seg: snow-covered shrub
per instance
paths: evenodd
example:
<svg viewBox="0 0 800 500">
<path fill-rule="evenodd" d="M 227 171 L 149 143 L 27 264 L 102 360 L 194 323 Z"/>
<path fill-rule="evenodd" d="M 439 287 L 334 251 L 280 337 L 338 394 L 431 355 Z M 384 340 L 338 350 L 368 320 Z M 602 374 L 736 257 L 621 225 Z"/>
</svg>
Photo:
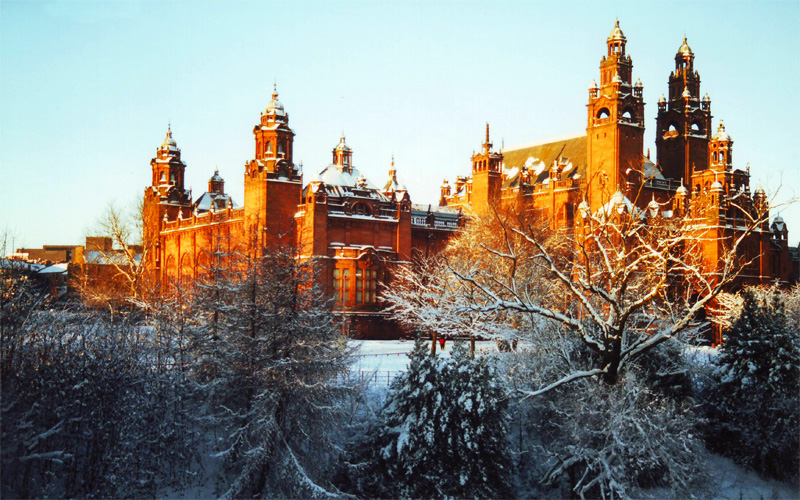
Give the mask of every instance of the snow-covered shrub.
<svg viewBox="0 0 800 500">
<path fill-rule="evenodd" d="M 517 414 L 512 423 L 519 462 L 521 490 L 534 496 L 597 498 L 622 498 L 639 496 L 643 489 L 662 488 L 675 497 L 687 497 L 697 492 L 703 478 L 699 472 L 703 448 L 692 407 L 692 400 L 687 395 L 688 385 L 677 347 L 668 344 L 656 347 L 648 356 L 630 365 L 617 383 L 612 385 L 590 378 L 579 380 L 518 402 L 513 409 Z M 593 353 L 565 333 L 551 348 L 520 353 L 507 367 L 511 387 L 524 390 L 563 372 L 567 373 L 584 364 Z M 557 490 L 541 489 L 547 485 Z"/>
<path fill-rule="evenodd" d="M 14 356 L 13 370 L 2 379 L 2 497 L 130 497 L 155 496 L 158 488 L 166 485 L 179 486 L 192 455 L 193 442 L 182 400 L 189 395 L 174 374 L 154 368 L 156 353 L 135 327 L 126 321 L 108 322 L 104 315 L 76 311 L 41 311 L 28 319 L 23 331 L 25 339 Z"/>
<path fill-rule="evenodd" d="M 752 467 L 759 472 L 779 478 L 797 478 L 800 465 L 800 332 L 797 327 L 797 318 L 787 317 L 781 294 L 775 290 L 770 297 L 758 298 L 752 290 L 744 289 L 741 310 L 727 335 L 727 340 L 722 346 L 707 394 L 708 426 L 708 444 L 710 448 Z"/>
<path fill-rule="evenodd" d="M 386 403 L 372 433 L 357 449 L 350 460 L 345 487 L 355 493 L 367 497 L 396 497 L 429 498 L 456 497 L 491 498 L 507 496 L 510 462 L 507 456 L 507 419 L 504 392 L 498 381 L 490 358 L 471 359 L 465 346 L 456 343 L 450 359 L 430 357 L 422 341 L 418 340 L 412 352 L 408 371 L 395 379 L 390 389 Z"/>
</svg>

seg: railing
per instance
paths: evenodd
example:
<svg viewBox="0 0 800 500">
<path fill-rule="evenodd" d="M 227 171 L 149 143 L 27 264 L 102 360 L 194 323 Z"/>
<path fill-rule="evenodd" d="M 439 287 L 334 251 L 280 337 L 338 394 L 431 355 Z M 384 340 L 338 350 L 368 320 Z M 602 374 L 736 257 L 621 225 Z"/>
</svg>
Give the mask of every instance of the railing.
<svg viewBox="0 0 800 500">
<path fill-rule="evenodd" d="M 650 179 L 645 182 L 645 186 L 647 187 L 663 189 L 672 190 L 676 190 L 680 186 L 681 182 L 673 179 Z"/>
<path fill-rule="evenodd" d="M 386 387 L 390 385 L 394 378 L 404 371 L 376 370 L 359 370 L 357 371 L 351 371 L 348 377 L 349 381 L 353 381 L 353 379 L 360 384 L 382 387 Z"/>
</svg>

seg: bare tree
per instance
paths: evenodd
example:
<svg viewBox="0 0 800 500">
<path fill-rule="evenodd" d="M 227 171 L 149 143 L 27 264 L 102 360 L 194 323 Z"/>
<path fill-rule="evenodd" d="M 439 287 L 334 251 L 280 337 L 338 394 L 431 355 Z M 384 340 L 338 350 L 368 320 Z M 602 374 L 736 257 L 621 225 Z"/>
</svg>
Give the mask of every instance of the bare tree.
<svg viewBox="0 0 800 500">
<path fill-rule="evenodd" d="M 120 304 L 132 305 L 145 303 L 153 290 L 149 283 L 150 274 L 146 270 L 147 255 L 152 250 L 143 240 L 143 221 L 142 203 L 140 200 L 134 208 L 128 210 L 120 209 L 111 202 L 98 221 L 96 235 L 110 240 L 111 248 L 101 246 L 84 252 L 85 263 L 81 265 L 78 285 L 85 299 L 92 303 L 99 304 L 113 308 Z"/>
<path fill-rule="evenodd" d="M 586 202 L 580 204 L 574 227 L 553 231 L 544 229 L 535 216 L 503 216 L 495 212 L 493 231 L 485 231 L 486 223 L 449 249 L 445 260 L 448 273 L 407 279 L 418 298 L 410 301 L 408 293 L 395 293 L 395 310 L 405 317 L 429 324 L 451 315 L 442 324 L 454 328 L 479 319 L 483 326 L 499 320 L 511 334 L 521 323 L 534 328 L 542 319 L 554 321 L 573 334 L 595 354 L 591 365 L 574 370 L 533 390 L 525 391 L 524 396 L 535 396 L 568 382 L 589 377 L 600 377 L 609 384 L 615 384 L 621 371 L 633 360 L 664 341 L 687 333 L 716 297 L 735 281 L 741 269 L 751 261 L 741 256 L 742 245 L 768 222 L 767 204 L 729 202 L 739 213 L 735 229 L 722 228 L 719 235 L 713 234 L 705 220 L 708 208 L 696 203 L 682 215 L 666 210 L 653 201 L 643 210 L 618 191 L 601 208 L 592 212 Z M 707 257 L 709 247 L 718 253 L 711 262 Z M 444 304 L 446 311 L 430 312 Z"/>
</svg>

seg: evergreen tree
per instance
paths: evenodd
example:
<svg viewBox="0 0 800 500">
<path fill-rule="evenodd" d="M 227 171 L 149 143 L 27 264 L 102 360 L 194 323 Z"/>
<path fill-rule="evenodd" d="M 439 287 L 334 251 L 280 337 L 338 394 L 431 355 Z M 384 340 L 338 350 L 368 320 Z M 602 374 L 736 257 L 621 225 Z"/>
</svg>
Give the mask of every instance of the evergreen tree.
<svg viewBox="0 0 800 500">
<path fill-rule="evenodd" d="M 312 263 L 298 263 L 291 248 L 272 248 L 259 257 L 248 255 L 237 265 L 239 272 L 209 280 L 204 286 L 206 299 L 198 302 L 212 306 L 202 313 L 208 324 L 203 330 L 211 338 L 197 344 L 206 350 L 202 353 L 207 363 L 202 372 L 209 380 L 207 385 L 213 422 L 226 434 L 225 447 L 218 455 L 224 458 L 236 476 L 223 496 L 231 498 L 284 496 L 307 498 L 332 494 L 324 473 L 331 448 L 327 433 L 336 421 L 341 399 L 347 389 L 339 381 L 349 370 L 350 352 L 336 327 L 332 313 L 320 290 L 311 279 L 314 271 Z"/>
<path fill-rule="evenodd" d="M 709 446 L 716 450 L 752 467 L 761 472 L 781 478 L 796 477 L 800 461 L 800 333 L 789 327 L 780 295 L 776 293 L 772 297 L 759 301 L 751 290 L 743 290 L 743 308 L 729 332 L 727 342 L 722 346 L 715 376 L 716 383 L 709 398 Z"/>
<path fill-rule="evenodd" d="M 418 339 L 411 353 L 408 371 L 396 378 L 391 387 L 372 437 L 360 445 L 351 463 L 350 488 L 359 494 L 370 497 L 469 497 L 490 498 L 505 496 L 508 491 L 505 480 L 510 462 L 506 455 L 506 401 L 490 361 L 486 359 L 472 360 L 466 347 L 456 344 L 452 359 L 430 357 L 423 343 Z"/>
</svg>

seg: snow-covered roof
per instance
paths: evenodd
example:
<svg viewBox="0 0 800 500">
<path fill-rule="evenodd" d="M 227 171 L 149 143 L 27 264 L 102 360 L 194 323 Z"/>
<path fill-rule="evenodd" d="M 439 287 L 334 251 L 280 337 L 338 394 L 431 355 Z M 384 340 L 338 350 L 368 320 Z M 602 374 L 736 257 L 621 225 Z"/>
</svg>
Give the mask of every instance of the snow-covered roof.
<svg viewBox="0 0 800 500">
<path fill-rule="evenodd" d="M 356 167 L 351 167 L 349 172 L 345 170 L 340 171 L 336 165 L 329 165 L 317 174 L 318 179 L 327 185 L 349 187 L 356 187 L 359 177 L 365 179 Z M 377 187 L 367 179 L 366 182 L 365 188 L 377 190 Z"/>
<path fill-rule="evenodd" d="M 12 269 L 24 271 L 38 271 L 45 268 L 46 266 L 42 264 L 36 263 L 31 263 L 24 261 L 2 258 L 0 261 L 0 268 L 7 269 Z"/>
<path fill-rule="evenodd" d="M 398 180 L 396 174 L 390 176 L 388 180 L 383 189 L 383 192 L 408 191 L 406 185 Z"/>
<path fill-rule="evenodd" d="M 717 133 L 712 137 L 713 140 L 720 141 L 731 141 L 730 136 L 725 132 L 725 128 L 724 124 L 722 120 L 720 120 Z"/>
<path fill-rule="evenodd" d="M 619 25 L 619 20 L 617 20 L 614 27 L 611 32 L 608 38 L 609 41 L 614 40 L 622 40 L 622 41 L 626 40 L 626 39 Z"/>
<path fill-rule="evenodd" d="M 645 179 L 652 179 L 665 180 L 666 178 L 658 167 L 648 158 L 644 156 L 643 163 L 643 171 Z"/>
<path fill-rule="evenodd" d="M 211 210 L 212 204 L 213 204 L 215 210 L 221 210 L 226 208 L 229 200 L 233 208 L 241 208 L 230 196 L 229 194 L 222 194 L 205 192 L 194 204 L 195 209 L 199 212 L 203 212 Z"/>
<path fill-rule="evenodd" d="M 285 112 L 283 104 L 278 100 L 278 95 L 277 90 L 275 86 L 271 101 L 268 104 L 266 108 L 266 115 L 273 115 L 282 117 L 285 116 Z"/>
<path fill-rule="evenodd" d="M 58 263 L 60 264 L 55 264 L 45 268 L 38 271 L 38 274 L 65 274 L 67 271 L 68 263 Z"/>
<path fill-rule="evenodd" d="M 687 42 L 687 38 L 684 36 L 682 44 L 679 48 L 678 50 L 678 54 L 680 54 L 684 56 L 693 56 L 693 53 Z"/>
<path fill-rule="evenodd" d="M 615 211 L 621 214 L 627 211 L 629 213 L 633 213 L 637 210 L 633 204 L 621 191 L 617 191 L 606 204 L 601 207 L 598 211 L 598 214 L 602 216 L 611 216 Z"/>
<path fill-rule="evenodd" d="M 352 151 L 350 147 L 346 144 L 344 135 L 340 136 L 340 141 L 335 148 L 335 151 L 343 151 L 348 152 Z"/>
</svg>

